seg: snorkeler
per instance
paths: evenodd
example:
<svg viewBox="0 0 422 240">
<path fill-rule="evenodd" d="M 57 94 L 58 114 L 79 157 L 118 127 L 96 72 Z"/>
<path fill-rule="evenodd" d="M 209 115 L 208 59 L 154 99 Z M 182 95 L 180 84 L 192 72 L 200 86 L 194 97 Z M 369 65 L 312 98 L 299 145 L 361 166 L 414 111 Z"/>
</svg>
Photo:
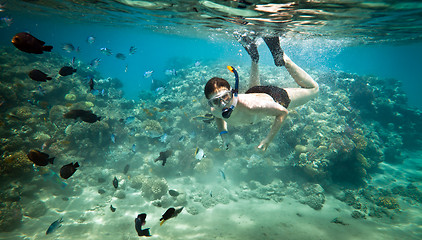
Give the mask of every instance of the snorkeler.
<svg viewBox="0 0 422 240">
<path fill-rule="evenodd" d="M 217 128 L 227 150 L 229 146 L 227 124 L 253 124 L 264 117 L 271 116 L 275 117 L 273 124 L 267 136 L 259 143 L 258 148 L 265 151 L 281 127 L 288 114 L 288 110 L 301 105 L 316 97 L 319 91 L 319 86 L 307 73 L 293 62 L 281 49 L 278 37 L 262 37 L 271 52 L 276 66 L 285 66 L 288 71 L 300 88 L 280 88 L 276 86 L 260 86 L 259 73 L 258 66 L 259 56 L 255 39 L 243 36 L 239 39 L 242 45 L 248 53 L 252 60 L 249 87 L 245 94 L 238 94 L 238 88 L 239 82 L 236 70 L 232 67 L 228 67 L 230 71 L 234 73 L 236 81 L 234 90 L 225 79 L 215 77 L 211 78 L 205 86 L 204 92 L 210 106 L 212 114 L 216 117 Z"/>
</svg>

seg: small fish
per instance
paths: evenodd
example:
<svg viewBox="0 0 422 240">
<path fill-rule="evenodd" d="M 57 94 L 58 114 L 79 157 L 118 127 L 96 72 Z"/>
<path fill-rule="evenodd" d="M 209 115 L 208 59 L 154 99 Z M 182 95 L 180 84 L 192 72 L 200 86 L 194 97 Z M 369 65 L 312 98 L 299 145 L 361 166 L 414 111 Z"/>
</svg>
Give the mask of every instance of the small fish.
<svg viewBox="0 0 422 240">
<path fill-rule="evenodd" d="M 144 74 L 144 78 L 148 78 L 151 77 L 154 71 L 152 70 L 150 71 L 146 71 Z"/>
<path fill-rule="evenodd" d="M 171 218 L 173 218 L 177 216 L 183 209 L 183 207 L 176 209 L 175 208 L 171 208 L 167 209 L 165 213 L 162 216 L 159 221 L 161 221 L 160 224 L 160 226 L 163 225 L 164 222 Z"/>
<path fill-rule="evenodd" d="M 173 151 L 171 150 L 167 150 L 163 152 L 160 152 L 160 153 L 159 157 L 154 160 L 154 162 L 161 161 L 162 161 L 162 166 L 165 166 L 167 159 L 168 158 L 171 156 Z"/>
<path fill-rule="evenodd" d="M 117 211 L 116 210 L 116 208 L 111 205 L 110 206 L 110 210 L 113 212 Z"/>
<path fill-rule="evenodd" d="M 160 95 L 161 94 L 165 91 L 165 88 L 163 87 L 159 87 L 155 89 L 156 94 Z"/>
<path fill-rule="evenodd" d="M 13 19 L 11 18 L 6 17 L 2 17 L 1 19 L 0 17 L 0 21 L 4 23 L 7 27 L 10 27 L 13 22 Z"/>
<path fill-rule="evenodd" d="M 41 86 L 39 86 L 34 90 L 32 92 L 37 94 L 43 96 L 47 93 L 46 92 Z"/>
<path fill-rule="evenodd" d="M 47 235 L 53 232 L 57 229 L 61 227 L 63 225 L 61 224 L 63 221 L 63 219 L 61 218 L 57 220 L 52 223 L 49 227 L 46 232 L 46 236 Z"/>
<path fill-rule="evenodd" d="M 55 172 L 50 169 L 44 168 L 39 168 L 38 171 L 44 179 L 44 180 L 49 181 L 53 183 L 58 185 L 59 186 L 64 190 L 67 185 L 67 183 L 63 182 L 62 178 Z"/>
<path fill-rule="evenodd" d="M 136 219 L 135 217 L 135 228 L 138 234 L 138 236 L 151 236 L 149 229 L 151 228 L 148 228 L 142 229 L 142 225 L 143 227 L 146 223 L 146 218 L 147 214 L 146 213 L 142 213 L 138 215 Z"/>
<path fill-rule="evenodd" d="M 75 50 L 75 47 L 70 43 L 66 43 L 68 44 L 63 44 L 62 46 L 62 50 L 66 51 L 66 52 L 70 53 Z"/>
<path fill-rule="evenodd" d="M 137 50 L 138 49 L 134 46 L 131 46 L 129 50 L 129 55 L 133 55 Z"/>
<path fill-rule="evenodd" d="M 73 57 L 71 60 L 71 66 L 73 67 L 74 66 L 76 61 L 76 57 Z"/>
<path fill-rule="evenodd" d="M 127 72 L 128 70 L 128 65 L 126 64 L 124 72 Z"/>
<path fill-rule="evenodd" d="M 166 70 L 165 71 L 165 75 L 170 76 L 177 76 L 177 73 L 175 69 L 168 69 Z"/>
<path fill-rule="evenodd" d="M 116 56 L 117 59 L 124 60 L 126 59 L 126 56 L 125 55 L 121 53 L 117 53 Z"/>
<path fill-rule="evenodd" d="M 75 109 L 70 111 L 69 112 L 64 114 L 63 117 L 67 119 L 75 119 L 79 118 L 83 121 L 89 123 L 93 123 L 97 121 L 100 121 L 101 117 L 99 117 L 96 115 L 92 113 L 92 111 L 81 110 L 79 109 Z"/>
<path fill-rule="evenodd" d="M 114 143 L 116 143 L 116 136 L 113 132 L 111 135 L 111 141 Z"/>
<path fill-rule="evenodd" d="M 213 197 L 212 191 L 211 189 L 209 193 L 210 197 Z"/>
<path fill-rule="evenodd" d="M 170 190 L 168 191 L 170 196 L 177 197 L 179 194 L 180 193 L 175 190 Z"/>
<path fill-rule="evenodd" d="M 55 157 L 50 158 L 48 154 L 41 152 L 37 150 L 30 150 L 30 151 L 27 155 L 28 158 L 35 164 L 39 166 L 45 166 L 49 164 L 53 164 Z"/>
<path fill-rule="evenodd" d="M 194 65 L 195 67 L 199 67 L 201 64 L 201 62 L 200 61 L 196 61 Z"/>
<path fill-rule="evenodd" d="M 59 74 L 62 76 L 66 76 L 71 75 L 78 70 L 76 69 L 72 68 L 74 67 L 67 66 L 62 67 L 59 71 Z"/>
<path fill-rule="evenodd" d="M 112 55 L 112 51 L 110 49 L 106 48 L 100 48 L 101 53 L 106 54 L 104 55 L 111 56 Z"/>
<path fill-rule="evenodd" d="M 185 137 L 183 134 L 178 140 L 180 142 L 184 141 Z"/>
<path fill-rule="evenodd" d="M 28 53 L 41 54 L 45 52 L 51 52 L 51 51 L 53 47 L 51 46 L 45 46 L 45 42 L 40 40 L 36 38 L 30 34 L 25 32 L 20 32 L 22 33 L 18 33 L 13 37 L 12 42 L 15 47 L 24 52 Z"/>
<path fill-rule="evenodd" d="M 219 172 L 221 176 L 225 181 L 226 179 L 226 177 L 224 172 L 220 169 L 219 168 Z"/>
<path fill-rule="evenodd" d="M 336 217 L 337 218 L 335 218 L 330 222 L 333 223 L 343 225 L 350 225 L 348 224 L 343 222 L 343 221 Z"/>
<path fill-rule="evenodd" d="M 86 41 L 87 41 L 88 44 L 93 44 L 95 41 L 95 37 L 93 36 L 89 36 Z"/>
<path fill-rule="evenodd" d="M 160 142 L 165 143 L 166 143 L 168 135 L 165 133 L 159 138 L 159 140 Z"/>
<path fill-rule="evenodd" d="M 118 179 L 115 177 L 114 176 L 113 182 L 112 182 L 115 189 L 119 188 L 118 187 Z"/>
<path fill-rule="evenodd" d="M 46 76 L 48 75 L 43 72 L 39 70 L 35 69 L 34 69 L 32 70 L 28 73 L 28 76 L 33 80 L 41 82 L 47 82 L 45 81 L 50 80 L 53 78 Z"/>
<path fill-rule="evenodd" d="M 0 12 L 3 12 L 6 6 L 6 4 L 0 4 Z"/>
<path fill-rule="evenodd" d="M 208 113 L 204 115 L 200 115 L 192 118 L 194 120 L 198 121 L 202 121 L 206 123 L 211 123 L 214 119 L 215 118 L 212 114 Z"/>
<path fill-rule="evenodd" d="M 130 166 L 129 164 L 126 164 L 123 170 L 123 174 L 127 175 L 126 174 L 128 173 Z"/>
<path fill-rule="evenodd" d="M 134 116 L 131 116 L 127 117 L 124 121 L 125 124 L 128 125 L 134 122 L 135 118 Z"/>
<path fill-rule="evenodd" d="M 94 81 L 92 77 L 90 77 L 89 82 L 89 84 L 90 90 L 94 90 L 94 85 L 95 85 Z"/>
<path fill-rule="evenodd" d="M 199 161 L 200 161 L 205 157 L 206 157 L 203 149 L 199 148 L 196 148 L 195 153 L 195 159 Z"/>
<path fill-rule="evenodd" d="M 90 67 L 94 68 L 98 67 L 99 64 L 101 60 L 101 58 L 93 58 L 95 59 L 91 60 L 90 65 Z"/>
<path fill-rule="evenodd" d="M 76 171 L 79 166 L 78 162 L 77 161 L 74 165 L 72 161 L 72 163 L 70 163 L 61 167 L 60 171 L 60 175 L 63 179 L 67 179 L 73 175 Z"/>
<path fill-rule="evenodd" d="M 136 153 L 136 145 L 134 143 L 132 146 L 132 152 L 135 153 Z"/>
</svg>

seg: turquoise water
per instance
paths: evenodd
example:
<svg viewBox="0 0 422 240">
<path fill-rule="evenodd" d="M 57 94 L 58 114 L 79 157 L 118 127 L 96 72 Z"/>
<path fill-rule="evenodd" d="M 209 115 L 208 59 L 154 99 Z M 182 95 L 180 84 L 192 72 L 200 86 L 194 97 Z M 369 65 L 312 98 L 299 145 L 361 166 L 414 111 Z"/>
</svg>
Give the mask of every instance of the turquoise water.
<svg viewBox="0 0 422 240">
<path fill-rule="evenodd" d="M 420 4 L 413 2 L 355 2 L 326 1 L 303 3 L 277 3 L 238 1 L 164 1 L 151 3 L 140 1 L 8 1 L 0 6 L 1 87 L 0 92 L 1 172 L 0 239 L 138 239 L 133 220 L 139 213 L 147 213 L 146 225 L 154 239 L 421 239 L 421 168 L 422 112 L 420 57 L 422 53 Z M 267 118 L 252 125 L 229 126 L 230 149 L 226 151 L 219 135 L 203 92 L 204 85 L 211 77 L 218 76 L 234 83 L 233 76 L 225 67 L 232 64 L 240 74 L 240 93 L 247 91 L 251 60 L 233 33 L 278 35 L 284 52 L 320 84 L 320 96 L 300 107 L 290 110 L 285 124 L 265 152 L 256 148 L 269 130 L 273 119 Z M 276 67 L 265 43 L 258 41 L 260 77 L 263 83 L 283 87 L 294 87 L 295 83 L 284 68 Z M 17 32 L 27 32 L 53 46 L 52 52 L 36 55 L 20 51 L 10 43 Z M 100 120 L 93 123 L 63 118 L 64 114 L 74 109 L 92 111 Z M 26 155 L 31 149 L 42 151 L 55 158 L 53 165 L 35 166 Z M 71 162 L 78 162 L 80 166 L 73 176 L 65 180 L 59 176 L 61 167 Z M 161 215 L 170 207 L 184 207 L 181 213 L 160 226 Z M 27 74 L 34 69 L 40 69 L 53 79 L 44 83 L 31 80 Z M 77 73 L 61 78 L 57 73 L 61 67 L 70 65 L 73 57 Z M 45 234 L 50 224 L 63 217 L 62 226 L 49 235 Z M 92 78 L 99 93 L 89 92 L 88 77 Z M 80 50 L 67 52 L 61 48 L 69 43 Z M 170 153 L 164 166 L 159 157 L 164 152 Z M 88 66 L 94 58 L 102 58 L 97 67 Z M 111 57 L 101 53 L 100 48 L 111 49 Z M 124 60 L 116 58 L 117 52 L 126 55 Z M 136 53 L 128 54 L 131 46 L 137 47 Z M 115 176 L 119 183 L 116 189 L 112 183 Z M 93 43 L 86 42 L 89 36 L 96 37 Z M 172 196 L 168 190 L 177 190 L 178 196 Z"/>
</svg>

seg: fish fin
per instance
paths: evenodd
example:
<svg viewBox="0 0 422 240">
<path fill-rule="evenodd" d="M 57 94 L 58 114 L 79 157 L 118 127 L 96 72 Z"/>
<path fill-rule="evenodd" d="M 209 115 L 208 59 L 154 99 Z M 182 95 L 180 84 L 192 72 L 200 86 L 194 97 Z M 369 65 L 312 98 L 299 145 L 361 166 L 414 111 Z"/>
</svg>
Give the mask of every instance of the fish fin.
<svg viewBox="0 0 422 240">
<path fill-rule="evenodd" d="M 73 168 L 76 168 L 80 166 L 77 161 L 73 166 L 75 167 Z"/>
<path fill-rule="evenodd" d="M 52 164 L 53 164 L 55 157 L 54 157 L 47 159 L 48 162 Z"/>
<path fill-rule="evenodd" d="M 54 46 L 50 46 L 46 45 L 48 46 L 44 46 L 43 45 L 42 50 L 47 52 L 51 52 L 51 51 L 53 47 Z"/>
<path fill-rule="evenodd" d="M 162 226 L 166 220 L 162 220 L 160 223 L 160 226 Z"/>
</svg>

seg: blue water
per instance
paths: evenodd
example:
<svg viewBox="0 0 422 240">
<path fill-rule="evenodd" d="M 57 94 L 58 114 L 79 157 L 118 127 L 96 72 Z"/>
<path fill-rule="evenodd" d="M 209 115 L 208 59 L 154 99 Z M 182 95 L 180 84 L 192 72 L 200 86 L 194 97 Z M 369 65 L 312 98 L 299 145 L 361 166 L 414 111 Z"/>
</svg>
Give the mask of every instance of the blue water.
<svg viewBox="0 0 422 240">
<path fill-rule="evenodd" d="M 150 89 L 151 79 L 145 79 L 143 75 L 147 71 L 154 71 L 153 78 L 166 82 L 169 78 L 163 73 L 168 69 L 177 69 L 186 64 L 193 64 L 197 61 L 203 62 L 226 61 L 241 64 L 247 63 L 249 58 L 245 52 L 238 54 L 244 49 L 234 39 L 226 38 L 222 39 L 204 36 L 197 37 L 157 33 L 150 30 L 137 27 L 120 26 L 115 27 L 98 24 L 73 24 L 60 19 L 55 19 L 54 23 L 48 18 L 37 16 L 25 17 L 17 15 L 13 19 L 13 24 L 9 27 L 0 28 L 1 39 L 0 43 L 7 46 L 15 33 L 22 31 L 27 31 L 55 46 L 52 52 L 57 52 L 69 58 L 69 62 L 74 57 L 88 64 L 96 57 L 102 58 L 98 70 L 106 77 L 120 78 L 124 85 L 125 98 L 137 100 L 139 91 Z M 326 41 L 322 39 L 308 40 L 301 42 L 291 42 L 287 39 L 281 39 L 289 45 L 284 47 L 293 58 L 297 58 L 298 65 L 303 65 L 310 69 L 337 70 L 365 75 L 374 75 L 386 78 L 394 78 L 403 83 L 403 87 L 408 96 L 410 106 L 422 109 L 422 99 L 419 91 L 422 87 L 422 70 L 419 59 L 422 54 L 422 43 L 399 44 L 389 45 L 389 44 L 358 46 L 349 46 L 341 41 Z M 272 65 L 272 59 L 270 54 L 263 43 L 260 48 L 262 63 Z M 79 53 L 68 53 L 62 50 L 61 45 L 71 43 L 80 49 Z M 106 56 L 98 50 L 104 47 L 109 48 L 113 51 L 113 56 Z M 118 60 L 114 55 L 119 52 L 125 54 L 126 60 Z M 137 47 L 137 52 L 129 57 L 128 51 L 131 46 Z M 93 36 L 97 39 L 92 45 L 85 42 L 89 36 Z M 126 64 L 129 68 L 125 73 Z"/>
</svg>

